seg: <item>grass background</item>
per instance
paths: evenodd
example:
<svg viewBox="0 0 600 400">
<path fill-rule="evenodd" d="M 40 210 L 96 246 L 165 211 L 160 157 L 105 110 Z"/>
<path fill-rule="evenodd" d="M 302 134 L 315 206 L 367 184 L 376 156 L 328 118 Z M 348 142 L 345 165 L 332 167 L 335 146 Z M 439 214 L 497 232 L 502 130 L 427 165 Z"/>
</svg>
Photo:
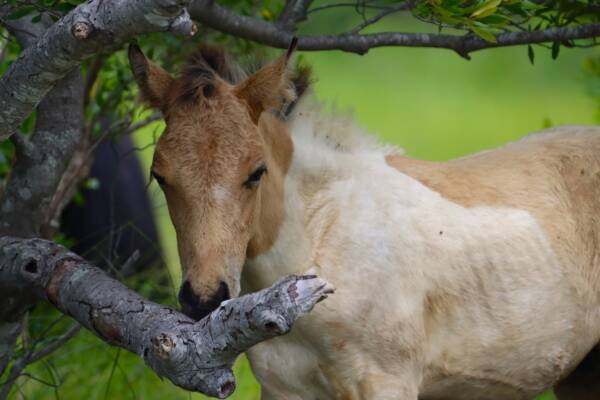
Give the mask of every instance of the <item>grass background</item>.
<svg viewBox="0 0 600 400">
<path fill-rule="evenodd" d="M 472 61 L 466 61 L 450 51 L 394 48 L 376 49 L 363 56 L 334 52 L 310 53 L 301 56 L 314 67 L 316 96 L 329 108 L 335 107 L 346 112 L 352 112 L 359 124 L 367 128 L 383 141 L 400 145 L 410 155 L 421 158 L 442 160 L 501 145 L 547 126 L 563 124 L 591 124 L 596 122 L 596 102 L 587 94 L 582 63 L 593 51 L 563 50 L 558 60 L 552 62 L 549 52 L 541 49 L 536 51 L 535 66 L 530 64 L 524 47 L 474 52 Z M 61 383 L 55 390 L 34 379 L 22 378 L 11 397 L 35 399 L 204 399 L 199 395 L 187 393 L 160 379 L 135 356 L 105 345 L 89 333 L 81 333 L 62 350 L 30 370 L 31 376 L 48 383 Z M 169 221 L 161 192 L 152 184 L 149 191 L 155 206 L 161 232 L 165 261 L 174 290 L 180 279 L 174 232 Z M 259 389 L 243 357 L 237 364 L 238 389 L 231 398 L 235 400 L 259 400 Z M 135 140 L 141 148 L 152 142 L 162 127 L 158 124 L 136 133 Z M 147 171 L 153 150 L 148 147 L 139 153 Z M 546 394 L 543 399 L 553 399 L 552 394 Z"/>
</svg>

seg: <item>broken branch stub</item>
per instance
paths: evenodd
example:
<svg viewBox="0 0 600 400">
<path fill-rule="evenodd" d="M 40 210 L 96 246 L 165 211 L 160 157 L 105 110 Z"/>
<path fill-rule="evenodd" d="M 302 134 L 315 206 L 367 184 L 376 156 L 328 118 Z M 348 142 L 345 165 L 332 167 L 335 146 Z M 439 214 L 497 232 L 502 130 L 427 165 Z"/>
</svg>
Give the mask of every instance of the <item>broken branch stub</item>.
<svg viewBox="0 0 600 400">
<path fill-rule="evenodd" d="M 325 281 L 315 276 L 290 276 L 282 279 L 267 289 L 225 302 L 211 314 L 199 322 L 195 322 L 177 311 L 149 301 L 60 245 L 40 239 L 20 239 L 5 237 L 0 239 L 0 289 L 33 291 L 38 298 L 45 299 L 106 341 L 139 354 L 154 371 L 182 388 L 225 399 L 235 390 L 235 382 L 231 367 L 238 355 L 259 342 L 287 333 L 297 319 L 311 310 L 315 304 L 333 292 L 333 287 Z"/>
</svg>

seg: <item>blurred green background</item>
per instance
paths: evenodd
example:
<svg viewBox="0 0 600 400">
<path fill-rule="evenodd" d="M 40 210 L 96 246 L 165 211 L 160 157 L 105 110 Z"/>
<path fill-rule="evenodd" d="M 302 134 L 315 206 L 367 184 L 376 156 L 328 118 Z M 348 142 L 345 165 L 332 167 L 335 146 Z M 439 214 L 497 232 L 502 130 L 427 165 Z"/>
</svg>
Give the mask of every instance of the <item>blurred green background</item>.
<svg viewBox="0 0 600 400">
<path fill-rule="evenodd" d="M 530 64 L 525 47 L 474 52 L 472 61 L 466 61 L 450 51 L 396 48 L 374 49 L 364 56 L 336 52 L 304 53 L 301 58 L 313 66 L 315 79 L 314 92 L 326 108 L 352 112 L 359 124 L 369 130 L 383 141 L 403 147 L 408 154 L 420 158 L 442 160 L 497 146 L 517 139 L 529 133 L 552 125 L 597 123 L 598 102 L 589 94 L 590 81 L 584 71 L 585 60 L 598 54 L 597 50 L 563 50 L 558 60 L 552 61 L 548 50 L 536 48 L 535 66 Z M 44 361 L 35 365 L 31 372 L 35 379 L 21 379 L 18 387 L 12 394 L 13 398 L 50 399 L 201 399 L 205 397 L 187 393 L 160 379 L 135 356 L 106 345 L 87 332 L 82 332 L 63 349 Z M 174 294 L 180 278 L 174 235 L 160 190 L 153 183 L 149 188 L 159 222 L 166 265 L 170 278 L 165 285 L 174 305 Z M 238 388 L 232 400 L 259 400 L 259 388 L 243 358 L 237 366 Z M 147 170 L 152 154 L 152 144 L 161 130 L 160 122 L 136 133 L 135 139 L 140 148 L 140 155 Z M 37 380 L 61 384 L 55 391 Z M 554 398 L 550 393 L 544 399 Z"/>
</svg>

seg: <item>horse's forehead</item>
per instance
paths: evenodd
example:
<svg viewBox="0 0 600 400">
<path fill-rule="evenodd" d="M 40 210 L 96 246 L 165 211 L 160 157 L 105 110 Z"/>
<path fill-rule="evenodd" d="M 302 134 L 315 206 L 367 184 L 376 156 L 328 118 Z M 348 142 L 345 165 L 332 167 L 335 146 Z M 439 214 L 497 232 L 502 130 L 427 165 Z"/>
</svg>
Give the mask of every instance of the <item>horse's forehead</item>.
<svg viewBox="0 0 600 400">
<path fill-rule="evenodd" d="M 194 132 L 165 132 L 158 142 L 155 151 L 153 165 L 158 171 L 164 171 L 178 176 L 179 181 L 184 184 L 191 179 L 197 184 L 201 181 L 206 183 L 223 181 L 230 178 L 236 180 L 238 175 L 247 173 L 262 157 L 262 142 L 258 134 L 238 134 L 234 132 L 226 131 L 219 133 L 210 133 L 199 130 Z"/>
</svg>

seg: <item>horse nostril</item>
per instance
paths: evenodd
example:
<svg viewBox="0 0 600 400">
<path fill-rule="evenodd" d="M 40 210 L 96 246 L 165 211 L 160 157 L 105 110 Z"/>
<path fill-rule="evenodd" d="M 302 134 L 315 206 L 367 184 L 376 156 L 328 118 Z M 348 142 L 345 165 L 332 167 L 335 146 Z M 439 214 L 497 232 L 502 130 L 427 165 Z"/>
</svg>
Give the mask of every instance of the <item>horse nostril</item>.
<svg viewBox="0 0 600 400">
<path fill-rule="evenodd" d="M 219 299 L 219 304 L 222 302 L 231 298 L 228 286 L 226 283 L 221 281 L 220 284 L 219 288 L 215 296 L 218 301 Z"/>
<path fill-rule="evenodd" d="M 179 292 L 178 299 L 180 304 L 184 307 L 197 307 L 199 303 L 199 297 L 195 294 L 189 281 L 186 280 L 182 285 Z"/>
<path fill-rule="evenodd" d="M 185 281 L 181 287 L 179 294 L 179 301 L 181 305 L 182 312 L 191 318 L 196 320 L 200 320 L 213 311 L 224 301 L 230 299 L 230 294 L 229 289 L 226 283 L 220 282 L 218 289 L 211 295 L 206 298 L 195 293 L 189 281 Z"/>
</svg>

